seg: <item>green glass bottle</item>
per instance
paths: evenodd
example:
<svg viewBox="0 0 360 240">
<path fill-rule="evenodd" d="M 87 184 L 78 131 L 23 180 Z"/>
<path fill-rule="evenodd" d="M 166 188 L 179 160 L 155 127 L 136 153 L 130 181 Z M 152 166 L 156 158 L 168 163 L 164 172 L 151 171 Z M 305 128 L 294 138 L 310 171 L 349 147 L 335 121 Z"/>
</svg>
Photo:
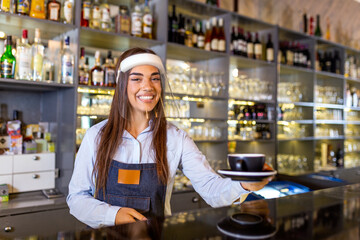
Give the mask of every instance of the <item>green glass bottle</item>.
<svg viewBox="0 0 360 240">
<path fill-rule="evenodd" d="M 13 80 L 15 73 L 14 75 L 15 71 L 16 60 L 12 53 L 12 37 L 10 34 L 7 38 L 6 50 L 3 54 L 0 59 L 1 67 L 1 78 L 12 78 Z"/>
</svg>

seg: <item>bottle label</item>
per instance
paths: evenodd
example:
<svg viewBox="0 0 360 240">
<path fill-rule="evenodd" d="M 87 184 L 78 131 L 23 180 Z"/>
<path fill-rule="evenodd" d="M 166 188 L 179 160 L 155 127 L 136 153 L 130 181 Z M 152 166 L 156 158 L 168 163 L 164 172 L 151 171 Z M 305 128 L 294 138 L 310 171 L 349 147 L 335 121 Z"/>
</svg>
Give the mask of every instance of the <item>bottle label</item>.
<svg viewBox="0 0 360 240">
<path fill-rule="evenodd" d="M 90 20 L 90 11 L 91 3 L 87 1 L 83 2 L 83 18 L 86 20 Z"/>
<path fill-rule="evenodd" d="M 59 6 L 57 4 L 51 3 L 49 5 L 50 10 L 49 17 L 50 20 L 58 21 L 59 19 Z"/>
<path fill-rule="evenodd" d="M 72 77 L 73 75 L 73 67 L 72 56 L 70 55 L 64 55 L 62 61 L 62 69 L 61 73 L 62 79 Z"/>
<path fill-rule="evenodd" d="M 107 82 L 106 80 L 107 84 L 115 84 L 115 70 L 111 69 L 107 69 L 106 72 L 106 77 L 105 75 Z"/>
<path fill-rule="evenodd" d="M 101 15 L 100 8 L 97 6 L 95 6 L 92 10 L 92 18 L 95 20 L 99 20 L 101 19 Z"/>
<path fill-rule="evenodd" d="M 193 33 L 192 38 L 192 42 L 195 46 L 197 43 L 198 35 L 195 33 Z"/>
<path fill-rule="evenodd" d="M 72 23 L 72 12 L 73 6 L 72 2 L 68 1 L 67 0 L 64 4 L 64 17 L 66 22 L 68 23 Z"/>
<path fill-rule="evenodd" d="M 260 55 L 261 57 L 262 53 L 262 45 L 260 44 L 255 44 L 255 55 Z"/>
<path fill-rule="evenodd" d="M 38 74 L 40 74 L 42 71 L 43 61 L 43 57 L 40 53 L 36 54 L 33 58 L 33 70 Z"/>
<path fill-rule="evenodd" d="M 12 1 L 8 0 L 2 0 L 1 3 L 1 10 L 6 11 L 4 12 L 8 12 L 10 9 L 10 2 Z"/>
<path fill-rule="evenodd" d="M 268 48 L 266 51 L 266 55 L 267 61 L 274 61 L 274 52 L 273 48 Z"/>
<path fill-rule="evenodd" d="M 110 14 L 109 9 L 105 8 L 102 9 L 101 20 L 104 22 L 109 22 L 110 20 Z"/>
<path fill-rule="evenodd" d="M 152 20 L 153 22 L 152 15 L 150 14 L 145 14 L 143 17 L 144 26 L 143 29 L 143 33 L 146 34 L 151 34 L 152 32 Z"/>
<path fill-rule="evenodd" d="M 1 75 L 4 77 L 8 77 L 13 78 L 14 76 L 14 72 L 15 68 L 14 70 L 15 65 L 11 62 L 6 59 L 5 60 L 1 62 Z"/>
<path fill-rule="evenodd" d="M 33 0 L 31 3 L 31 10 L 30 15 L 33 11 L 33 15 L 38 16 L 45 14 L 44 3 L 44 1 L 37 0 Z"/>
<path fill-rule="evenodd" d="M 220 39 L 218 42 L 218 51 L 225 52 L 226 48 L 225 46 L 226 46 L 225 40 L 224 39 Z"/>
<path fill-rule="evenodd" d="M 208 51 L 212 50 L 211 49 L 211 45 L 210 42 L 206 42 L 208 43 L 205 43 L 204 49 Z"/>
<path fill-rule="evenodd" d="M 18 0 L 17 7 L 17 11 L 18 13 L 27 14 L 29 13 L 30 5 L 30 1 L 26 0 Z"/>
<path fill-rule="evenodd" d="M 18 61 L 18 65 L 19 77 L 22 78 L 26 78 L 31 75 L 31 53 L 29 52 L 20 52 L 19 55 Z"/>
<path fill-rule="evenodd" d="M 203 48 L 204 46 L 205 37 L 201 35 L 199 35 L 197 39 L 197 45 L 199 48 Z"/>
<path fill-rule="evenodd" d="M 130 21 L 129 17 L 125 16 L 121 16 L 120 23 L 120 31 L 123 33 L 128 33 L 129 35 L 130 31 L 129 31 L 130 29 Z"/>
<path fill-rule="evenodd" d="M 94 84 L 103 83 L 104 79 L 104 72 L 102 71 L 94 71 L 92 74 L 92 81 Z"/>
<path fill-rule="evenodd" d="M 131 34 L 134 35 L 141 35 L 142 31 L 142 27 L 141 24 L 142 26 L 141 19 L 141 14 L 136 12 L 135 11 L 132 15 L 131 28 Z"/>
<path fill-rule="evenodd" d="M 253 43 L 248 43 L 247 46 L 247 51 L 248 55 L 251 54 L 253 54 L 253 46 L 254 48 Z"/>
<path fill-rule="evenodd" d="M 216 39 L 212 39 L 211 42 L 211 50 L 216 51 L 218 50 L 218 39 L 214 38 Z"/>
</svg>

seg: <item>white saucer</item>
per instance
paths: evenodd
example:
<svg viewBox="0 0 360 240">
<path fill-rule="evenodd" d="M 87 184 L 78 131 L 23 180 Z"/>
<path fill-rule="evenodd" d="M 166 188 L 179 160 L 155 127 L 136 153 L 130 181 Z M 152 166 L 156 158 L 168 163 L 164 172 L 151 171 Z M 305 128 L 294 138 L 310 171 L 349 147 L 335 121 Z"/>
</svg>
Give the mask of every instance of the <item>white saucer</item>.
<svg viewBox="0 0 360 240">
<path fill-rule="evenodd" d="M 239 171 L 235 171 L 229 170 L 222 169 L 218 170 L 218 173 L 225 175 L 238 176 L 246 176 L 257 177 L 261 177 L 272 176 L 277 174 L 277 171 L 273 170 L 274 171 L 267 171 L 255 172 Z"/>
</svg>

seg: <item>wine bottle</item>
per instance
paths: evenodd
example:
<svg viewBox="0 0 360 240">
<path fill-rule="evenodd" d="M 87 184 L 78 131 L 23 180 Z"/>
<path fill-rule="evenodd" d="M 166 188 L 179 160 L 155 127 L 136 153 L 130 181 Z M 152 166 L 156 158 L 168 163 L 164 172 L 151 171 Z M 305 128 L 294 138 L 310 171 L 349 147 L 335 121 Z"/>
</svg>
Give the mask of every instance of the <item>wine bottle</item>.
<svg viewBox="0 0 360 240">
<path fill-rule="evenodd" d="M 274 60 L 274 50 L 272 41 L 270 32 L 268 35 L 268 41 L 266 45 L 266 60 L 270 62 L 273 62 Z"/>
<path fill-rule="evenodd" d="M 205 44 L 204 49 L 208 51 L 212 50 L 211 49 L 211 36 L 210 21 L 207 21 L 206 24 L 205 40 Z"/>
<path fill-rule="evenodd" d="M 224 28 L 223 24 L 224 22 L 223 18 L 219 18 L 219 22 L 218 33 L 217 38 L 218 36 L 218 51 L 221 52 L 225 52 L 226 50 L 226 41 L 225 37 Z"/>
<path fill-rule="evenodd" d="M 254 58 L 259 60 L 262 59 L 262 45 L 260 41 L 259 40 L 259 36 L 257 32 L 256 32 L 255 36 L 254 47 L 254 51 L 255 55 Z"/>
<path fill-rule="evenodd" d="M 202 28 L 202 22 L 200 21 L 196 24 L 198 24 L 198 28 L 199 28 L 197 36 L 197 47 L 201 49 L 204 49 L 205 45 L 205 35 Z"/>
<path fill-rule="evenodd" d="M 178 19 L 176 15 L 176 5 L 172 5 L 172 15 L 169 19 L 170 22 L 169 23 L 170 27 L 168 35 L 168 41 L 171 42 L 177 42 L 177 38 L 178 24 Z"/>
<path fill-rule="evenodd" d="M 218 43 L 219 39 L 218 38 L 218 34 L 217 21 L 216 17 L 214 17 L 212 18 L 212 22 L 211 39 L 211 51 L 218 51 Z"/>
<path fill-rule="evenodd" d="M 322 37 L 322 33 L 320 25 L 320 15 L 317 15 L 316 18 L 317 19 L 316 22 L 316 26 L 314 35 L 320 37 Z"/>
<path fill-rule="evenodd" d="M 247 57 L 250 58 L 254 58 L 254 45 L 252 40 L 252 36 L 250 32 L 248 32 L 247 43 Z"/>
</svg>

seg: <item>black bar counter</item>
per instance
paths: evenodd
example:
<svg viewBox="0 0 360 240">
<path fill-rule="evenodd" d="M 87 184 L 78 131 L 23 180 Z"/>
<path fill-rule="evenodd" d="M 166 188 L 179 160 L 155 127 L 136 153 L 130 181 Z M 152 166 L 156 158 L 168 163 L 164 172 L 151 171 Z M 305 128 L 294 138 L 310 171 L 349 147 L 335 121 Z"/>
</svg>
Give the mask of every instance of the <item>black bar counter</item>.
<svg viewBox="0 0 360 240">
<path fill-rule="evenodd" d="M 235 239 L 219 231 L 218 224 L 226 231 L 234 231 L 237 236 L 251 236 L 255 239 L 261 239 L 256 234 L 268 235 L 267 239 L 360 239 L 360 183 L 350 185 L 320 190 L 274 199 L 247 201 L 240 205 L 220 208 L 209 208 L 179 213 L 164 219 L 154 218 L 139 222 L 94 230 L 89 229 L 79 232 L 60 232 L 53 236 L 40 236 L 36 239 L 195 239 Z M 250 213 L 261 217 L 263 222 L 246 227 L 233 224 L 229 217 L 238 213 Z"/>
</svg>

